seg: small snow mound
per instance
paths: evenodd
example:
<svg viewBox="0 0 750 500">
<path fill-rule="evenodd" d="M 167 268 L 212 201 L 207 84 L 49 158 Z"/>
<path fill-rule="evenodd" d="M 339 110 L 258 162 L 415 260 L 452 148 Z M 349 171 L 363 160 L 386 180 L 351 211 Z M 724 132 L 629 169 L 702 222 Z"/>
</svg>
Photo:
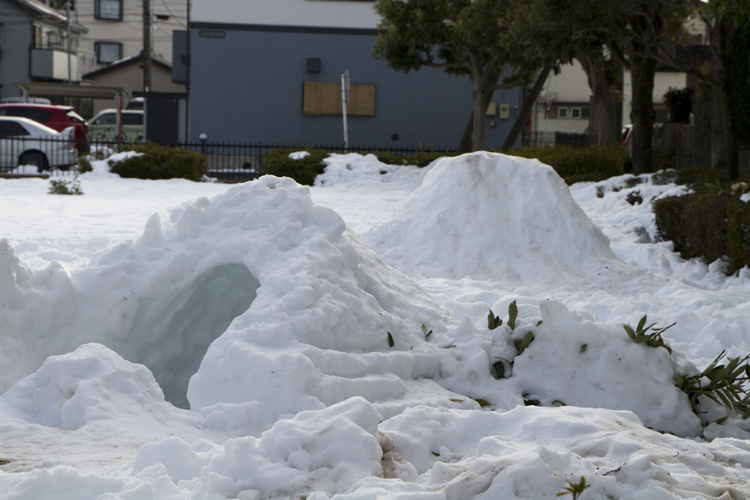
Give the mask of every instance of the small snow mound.
<svg viewBox="0 0 750 500">
<path fill-rule="evenodd" d="M 424 179 L 422 184 L 390 219 L 363 235 L 363 239 L 380 253 L 386 262 L 409 275 L 421 275 L 428 278 L 457 278 L 492 279 L 526 285 L 530 282 L 551 282 L 562 271 L 577 275 L 590 269 L 594 272 L 619 261 L 609 247 L 609 241 L 588 218 L 572 198 L 566 185 L 553 169 L 536 161 L 485 152 L 438 160 Z"/>
<path fill-rule="evenodd" d="M 0 414 L 5 418 L 15 418 L 45 426 L 73 430 L 77 429 L 94 420 L 111 418 L 126 419 L 133 417 L 138 418 L 151 407 L 164 402 L 163 393 L 146 367 L 128 362 L 114 352 L 99 344 L 85 344 L 72 353 L 49 357 L 35 373 L 23 379 L 0 397 Z"/>
</svg>

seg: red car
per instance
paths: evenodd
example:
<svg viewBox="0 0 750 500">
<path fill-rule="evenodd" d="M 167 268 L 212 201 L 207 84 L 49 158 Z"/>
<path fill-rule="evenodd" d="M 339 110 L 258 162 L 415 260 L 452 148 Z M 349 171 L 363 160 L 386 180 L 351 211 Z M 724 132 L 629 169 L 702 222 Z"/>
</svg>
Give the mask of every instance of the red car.
<svg viewBox="0 0 750 500">
<path fill-rule="evenodd" d="M 89 151 L 88 126 L 83 118 L 75 112 L 71 106 L 44 104 L 20 103 L 12 103 L 8 104 L 0 104 L 0 116 L 8 116 L 28 118 L 60 132 L 71 126 L 75 126 L 75 134 L 76 148 L 80 154 Z"/>
</svg>

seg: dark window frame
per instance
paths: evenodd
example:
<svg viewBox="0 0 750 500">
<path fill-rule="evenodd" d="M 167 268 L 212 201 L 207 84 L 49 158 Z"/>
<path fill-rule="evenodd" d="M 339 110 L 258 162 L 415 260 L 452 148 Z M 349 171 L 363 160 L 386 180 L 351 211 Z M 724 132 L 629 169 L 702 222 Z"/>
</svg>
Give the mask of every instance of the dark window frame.
<svg viewBox="0 0 750 500">
<path fill-rule="evenodd" d="M 123 45 L 121 42 L 101 41 L 96 41 L 95 44 L 95 52 L 97 63 L 102 64 L 109 64 L 118 60 L 122 59 L 123 53 Z M 101 45 L 104 44 L 114 46 L 118 46 L 119 50 L 119 56 L 115 59 L 110 61 L 108 60 L 106 61 L 101 59 Z"/>
<path fill-rule="evenodd" d="M 113 21 L 123 21 L 123 0 L 117 0 L 119 4 L 119 17 L 115 18 L 116 17 L 102 17 L 101 10 L 101 0 L 94 0 L 94 11 L 95 9 L 94 15 L 95 19 Z"/>
</svg>

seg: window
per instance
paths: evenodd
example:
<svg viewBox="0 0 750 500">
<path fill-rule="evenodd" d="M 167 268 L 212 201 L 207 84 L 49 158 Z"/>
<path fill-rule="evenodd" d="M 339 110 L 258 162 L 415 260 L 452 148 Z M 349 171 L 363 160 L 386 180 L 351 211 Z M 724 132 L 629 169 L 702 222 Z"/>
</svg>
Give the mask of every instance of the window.
<svg viewBox="0 0 750 500">
<path fill-rule="evenodd" d="M 110 63 L 122 59 L 122 44 L 115 42 L 95 42 L 95 50 L 98 63 Z"/>
<path fill-rule="evenodd" d="M 557 117 L 561 119 L 566 119 L 569 117 L 568 112 L 568 108 L 566 107 L 559 107 L 557 110 Z"/>
<path fill-rule="evenodd" d="M 303 93 L 303 114 L 313 116 L 342 116 L 341 84 L 330 82 L 304 82 Z M 347 116 L 375 116 L 375 84 L 351 84 L 350 91 L 350 102 L 347 106 Z"/>
<path fill-rule="evenodd" d="M 139 113 L 122 113 L 122 125 L 143 125 L 143 114 Z"/>
<path fill-rule="evenodd" d="M 15 122 L 3 121 L 0 124 L 0 138 L 4 138 L 18 136 L 26 136 L 30 135 L 28 131 L 20 124 Z"/>
<path fill-rule="evenodd" d="M 95 0 L 95 18 L 109 20 L 123 20 L 122 11 L 122 7 L 123 5 L 122 0 Z"/>
<path fill-rule="evenodd" d="M 116 113 L 107 113 L 100 116 L 94 123 L 96 125 L 116 125 Z"/>
<path fill-rule="evenodd" d="M 572 119 L 580 119 L 582 116 L 582 109 L 579 107 L 574 107 L 570 109 L 571 114 L 570 115 L 571 120 Z"/>
</svg>

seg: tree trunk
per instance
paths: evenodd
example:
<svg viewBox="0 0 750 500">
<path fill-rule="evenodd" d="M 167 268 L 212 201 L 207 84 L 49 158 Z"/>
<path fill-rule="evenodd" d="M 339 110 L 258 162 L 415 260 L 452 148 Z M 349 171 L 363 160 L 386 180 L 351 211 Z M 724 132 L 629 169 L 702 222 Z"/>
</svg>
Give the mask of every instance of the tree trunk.
<svg viewBox="0 0 750 500">
<path fill-rule="evenodd" d="M 716 42 L 720 58 L 719 69 L 722 84 L 719 88 L 719 103 L 722 113 L 722 127 L 723 143 L 726 156 L 727 175 L 730 181 L 739 178 L 739 158 L 734 114 L 735 110 L 732 102 L 736 87 L 735 66 L 735 44 L 737 36 L 735 12 L 725 12 L 717 24 L 718 39 Z"/>
<path fill-rule="evenodd" d="M 501 149 L 503 151 L 507 151 L 512 148 L 525 122 L 531 113 L 543 86 L 553 66 L 549 65 L 543 68 L 529 94 L 526 98 L 519 114 Z"/>
<path fill-rule="evenodd" d="M 655 117 L 653 106 L 653 91 L 656 63 L 656 59 L 633 56 L 631 60 L 632 94 L 632 108 L 630 117 L 633 125 L 632 136 L 632 152 L 633 174 L 653 172 L 653 128 Z"/>
<path fill-rule="evenodd" d="M 487 107 L 486 101 L 488 102 L 487 96 L 491 96 L 494 92 L 494 88 L 489 91 L 482 86 L 482 81 L 476 83 L 472 92 L 473 109 L 472 114 L 473 120 L 472 129 L 472 151 L 486 150 L 486 141 L 485 118 Z"/>
<path fill-rule="evenodd" d="M 724 112 L 721 104 L 722 100 L 720 86 L 715 84 L 711 84 L 710 89 L 710 136 L 711 168 L 719 170 L 726 169 L 728 165 L 724 137 L 725 132 L 724 128 L 723 119 Z M 712 75 L 715 79 L 719 79 L 718 61 L 714 61 L 712 65 Z"/>
<path fill-rule="evenodd" d="M 620 127 L 616 122 L 617 108 L 613 93 L 613 86 L 608 74 L 609 70 L 607 61 L 596 61 L 586 55 L 579 55 L 578 59 L 585 71 L 592 94 L 589 128 L 589 136 L 595 139 L 597 144 L 609 144 L 617 141 Z"/>
</svg>

